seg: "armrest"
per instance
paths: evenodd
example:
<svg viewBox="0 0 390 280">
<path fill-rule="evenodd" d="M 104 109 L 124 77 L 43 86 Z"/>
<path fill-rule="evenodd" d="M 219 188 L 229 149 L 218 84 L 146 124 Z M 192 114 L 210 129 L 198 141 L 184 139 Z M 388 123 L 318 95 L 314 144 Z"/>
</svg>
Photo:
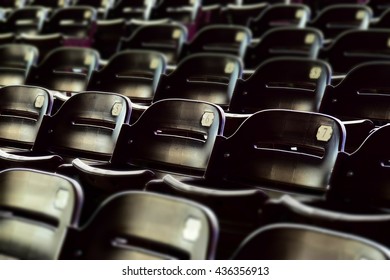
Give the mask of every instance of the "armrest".
<svg viewBox="0 0 390 280">
<path fill-rule="evenodd" d="M 2 165 L 7 168 L 16 167 L 27 167 L 39 169 L 50 170 L 54 170 L 64 161 L 63 158 L 57 155 L 31 156 L 27 156 L 8 153 L 0 149 L 0 161 L 2 161 Z"/>
<path fill-rule="evenodd" d="M 139 189 L 143 189 L 144 185 L 149 181 L 156 177 L 154 172 L 150 170 L 145 169 L 133 170 L 119 170 L 109 169 L 113 167 L 108 164 L 105 165 L 97 164 L 98 168 L 94 165 L 89 165 L 85 163 L 81 160 L 77 158 L 78 159 L 73 160 L 72 163 L 81 179 L 86 180 L 88 185 L 99 188 L 103 189 L 110 192 L 115 192 L 119 190 Z"/>
</svg>

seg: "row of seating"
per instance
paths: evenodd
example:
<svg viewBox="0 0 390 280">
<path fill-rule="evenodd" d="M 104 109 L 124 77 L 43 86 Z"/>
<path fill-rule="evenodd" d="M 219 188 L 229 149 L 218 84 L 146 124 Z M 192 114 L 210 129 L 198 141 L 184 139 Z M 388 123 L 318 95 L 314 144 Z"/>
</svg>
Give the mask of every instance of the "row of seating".
<svg viewBox="0 0 390 280">
<path fill-rule="evenodd" d="M 143 258 L 151 254 L 156 258 L 156 250 L 177 258 L 208 258 L 217 253 L 219 258 L 228 258 L 250 232 L 273 221 L 296 222 L 303 218 L 312 223 L 343 231 L 344 235 L 334 234 L 331 239 L 355 239 L 347 234 L 357 234 L 388 246 L 388 205 L 387 184 L 386 145 L 390 130 L 389 124 L 381 127 L 371 134 L 357 151 L 351 154 L 343 152 L 346 137 L 344 125 L 338 120 L 323 114 L 284 110 L 266 110 L 254 114 L 245 121 L 235 134 L 228 138 L 222 136 L 224 113 L 218 106 L 198 101 L 171 99 L 157 102 L 147 109 L 134 125 L 127 124 L 130 107 L 127 99 L 115 94 L 88 92 L 72 96 L 54 116 L 44 116 L 32 148 L 17 153 L 11 145 L 19 143 L 3 136 L 4 142 L 1 154 L 2 170 L 11 167 L 21 167 L 55 171 L 75 179 L 81 184 L 85 198 L 80 226 L 83 233 L 72 233 L 68 258 Z M 150 202 L 153 196 L 146 199 L 145 205 L 149 210 L 137 208 L 140 200 L 116 193 L 126 190 L 144 190 L 158 192 L 194 200 L 207 206 L 216 214 L 220 229 L 220 243 L 207 244 L 208 250 L 199 255 L 190 257 L 176 253 L 184 248 L 169 243 L 182 243 L 182 238 L 190 240 L 191 248 L 200 250 L 198 242 L 211 235 L 195 232 L 216 222 L 200 222 L 200 216 L 168 207 L 166 201 L 161 209 L 152 207 L 159 202 Z M 33 224 L 31 231 L 47 231 L 47 226 L 42 230 L 39 224 L 54 226 L 58 224 L 52 214 L 37 214 L 47 209 L 43 206 L 44 191 L 36 191 L 30 183 L 26 195 L 39 194 L 31 203 L 38 209 L 28 210 L 29 205 L 17 199 L 11 200 L 16 209 L 7 204 L 4 208 L 15 215 L 2 215 L 8 220 L 16 219 L 4 233 L 11 233 L 14 224 Z M 328 254 L 300 255 L 298 250 L 296 256 L 289 250 L 288 239 L 273 239 L 276 244 L 286 244 L 286 250 L 276 247 L 274 254 L 262 255 L 266 258 L 378 258 L 353 246 L 358 254 L 346 255 L 348 245 L 342 241 L 337 250 L 326 250 Z M 23 138 L 24 132 L 33 130 L 27 124 L 33 113 L 24 117 L 12 117 L 10 109 L 8 116 L 2 115 L 3 131 Z M 62 183 L 51 190 L 50 206 L 61 210 L 69 196 Z M 257 233 L 276 228 L 286 233 L 298 231 L 297 238 L 310 232 L 313 237 L 329 233 L 322 230 L 298 226 L 281 227 L 273 226 Z M 177 232 L 169 237 L 155 231 L 143 232 L 156 220 L 172 230 L 178 229 L 166 221 L 167 216 L 171 222 L 181 221 Z M 45 90 L 29 87 L 31 91 L 29 106 L 36 108 L 43 104 Z M 273 207 L 285 208 L 302 207 L 303 217 L 291 218 L 285 214 L 275 214 Z M 242 258 L 262 258 L 260 250 L 256 250 L 251 237 L 247 242 Z M 37 249 L 30 247 L 33 257 L 52 258 L 47 255 L 35 256 L 45 249 L 51 249 L 49 245 Z M 19 101 L 13 111 L 22 111 L 21 97 L 26 98 L 26 91 L 18 96 L 8 95 Z M 30 182 L 32 174 L 23 176 L 15 175 L 19 188 L 28 188 L 19 182 L 22 178 Z M 87 241 L 77 242 L 84 232 L 95 232 L 95 239 L 86 234 Z M 36 240 L 34 234 L 26 236 L 22 234 L 8 238 Z M 102 205 L 102 213 L 92 214 L 110 194 L 116 194 Z M 7 242 L 5 255 L 13 255 L 16 249 Z M 356 223 L 364 225 L 376 224 L 384 229 L 378 233 L 378 227 L 357 227 Z M 104 217 L 106 227 L 99 227 L 98 217 Z M 85 253 L 77 256 L 81 245 L 86 246 Z M 22 245 L 16 258 L 27 251 Z M 30 221 L 41 216 L 43 221 L 38 223 Z M 318 215 L 304 215 L 313 212 L 307 209 L 319 211 Z M 37 180 L 37 184 L 50 185 L 43 180 Z M 295 199 L 283 197 L 285 193 L 295 196 Z M 301 204 L 301 199 L 310 201 L 309 205 Z M 261 209 L 270 215 L 259 215 Z M 80 215 L 69 215 L 80 221 Z M 209 232 L 218 232 L 214 225 Z M 185 220 L 175 212 L 184 213 Z M 7 121 L 12 129 L 5 129 Z M 7 178 L 2 182 L 13 182 Z M 7 196 L 0 196 L 8 202 Z M 139 232 L 131 232 L 132 227 Z M 130 224 L 134 220 L 138 225 Z"/>
</svg>

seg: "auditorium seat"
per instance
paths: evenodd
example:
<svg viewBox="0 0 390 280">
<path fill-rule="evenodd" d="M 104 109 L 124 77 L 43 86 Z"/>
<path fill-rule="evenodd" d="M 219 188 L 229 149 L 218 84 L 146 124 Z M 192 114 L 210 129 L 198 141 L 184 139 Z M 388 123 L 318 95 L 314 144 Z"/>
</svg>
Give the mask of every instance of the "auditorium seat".
<svg viewBox="0 0 390 280">
<path fill-rule="evenodd" d="M 326 43 L 328 44 L 339 35 L 344 31 L 353 30 L 365 30 L 369 28 L 370 22 L 373 16 L 372 10 L 367 6 L 362 5 L 358 4 L 339 4 L 329 6 L 320 11 L 316 18 L 315 18 L 307 25 L 317 28 L 323 32 L 325 39 Z"/>
<path fill-rule="evenodd" d="M 161 52 L 166 55 L 168 64 L 172 64 L 174 65 L 178 62 L 184 43 L 187 39 L 188 33 L 186 27 L 179 23 L 169 23 L 165 24 L 157 24 L 143 25 L 136 29 L 129 38 L 122 38 L 119 48 L 120 50 L 131 49 L 135 49 L 152 50 Z"/>
<path fill-rule="evenodd" d="M 182 98 L 187 99 L 200 100 L 214 103 L 226 110 L 229 106 L 237 79 L 241 77 L 242 71 L 242 62 L 238 57 L 231 55 L 207 53 L 199 53 L 187 57 L 179 63 L 174 71 L 169 74 L 161 76 L 160 82 L 155 93 L 154 100 L 155 101 L 171 98 Z"/>
<path fill-rule="evenodd" d="M 254 38 L 259 38 L 266 32 L 273 28 L 278 27 L 293 27 L 302 28 L 306 26 L 306 22 L 310 19 L 311 15 L 311 11 L 306 5 L 293 3 L 295 4 L 276 4 L 270 5 L 266 8 L 256 17 L 249 20 L 248 25 L 252 32 Z"/>
<path fill-rule="evenodd" d="M 36 66 L 38 58 L 38 51 L 33 45 L 20 44 L 13 43 L 9 44 L 0 45 L 0 86 L 13 85 L 20 85 L 24 84 L 29 73 L 32 67 Z"/>
<path fill-rule="evenodd" d="M 128 123 L 131 112 L 131 105 L 129 99 L 118 94 L 101 92 L 83 92 L 70 97 L 54 115 L 48 116 L 44 116 L 35 143 L 31 150 L 21 153 L 10 153 L 0 150 L 0 155 L 1 169 L 12 167 L 24 167 L 51 171 L 55 171 L 60 164 L 69 163 L 77 157 L 93 161 L 108 161 L 111 156 L 118 137 L 119 132 L 123 123 Z"/>
<path fill-rule="evenodd" d="M 229 4 L 225 6 L 220 7 L 215 19 L 211 18 L 209 23 L 216 23 L 236 25 L 248 26 L 248 22 L 253 18 L 255 18 L 270 5 L 266 2 L 260 2 L 260 3 L 245 5 L 241 5 Z"/>
<path fill-rule="evenodd" d="M 252 36 L 251 31 L 247 27 L 235 25 L 210 25 L 198 31 L 195 35 L 193 39 L 184 45 L 181 57 L 183 58 L 189 55 L 197 53 L 216 53 L 231 54 L 243 58 L 246 52 L 247 47 L 250 43 Z"/>
<path fill-rule="evenodd" d="M 149 260 L 174 259 L 195 260 L 214 259 L 219 233 L 219 227 L 215 215 L 205 206 L 186 200 L 152 193 L 131 191 L 115 194 L 102 203 L 90 220 L 79 230 L 72 234 L 62 255 L 63 259 L 110 260 Z"/>
<path fill-rule="evenodd" d="M 83 202 L 83 194 L 80 185 L 76 182 L 70 179 L 56 174 L 27 169 L 11 169 L 0 172 L 0 259 L 45 260 L 49 260 L 58 259 L 68 230 L 77 227 L 80 212 Z"/>
<path fill-rule="evenodd" d="M 259 42 L 247 48 L 247 51 L 244 60 L 245 69 L 254 69 L 261 63 L 270 58 L 278 56 L 293 56 L 310 58 L 315 59 L 317 56 L 323 44 L 323 34 L 318 29 L 312 28 L 302 28 L 281 27 L 277 28 L 274 28 L 265 33 L 261 38 Z"/>
<path fill-rule="evenodd" d="M 233 190 L 225 190 L 192 186 L 182 183 L 170 175 L 166 175 L 163 179 L 158 179 L 148 182 L 145 188 L 146 191 L 160 193 L 176 197 L 180 197 L 200 203 L 210 208 L 217 216 L 220 228 L 220 236 L 217 248 L 216 259 L 228 259 L 237 247 L 249 233 L 256 229 L 259 225 L 261 209 L 268 197 L 262 191 L 253 189 Z"/>
<path fill-rule="evenodd" d="M 15 85 L 0 88 L 0 145 L 2 150 L 30 150 L 34 144 L 44 116 L 50 115 L 53 103 L 53 96 L 45 89 L 33 86 Z"/>
<path fill-rule="evenodd" d="M 241 79 L 237 82 L 229 108 L 229 112 L 249 114 L 265 109 L 288 109 L 304 111 L 318 112 L 322 101 L 326 86 L 330 84 L 331 74 L 331 68 L 326 62 L 307 58 L 289 57 L 276 57 L 265 61 L 256 68 L 254 73 L 246 80 Z"/>
<path fill-rule="evenodd" d="M 341 232 L 328 230 L 323 228 L 296 224 L 284 223 L 280 223 L 263 227 L 252 233 L 248 237 L 237 250 L 232 258 L 236 260 L 386 260 L 390 259 L 390 251 L 385 247 L 375 242 L 355 235 L 347 234 Z"/>
<path fill-rule="evenodd" d="M 123 125 L 122 129 L 109 164 L 90 164 L 77 158 L 72 162 L 77 176 L 84 186 L 102 193 L 114 193 L 122 190 L 143 189 L 145 184 L 152 179 L 162 177 L 167 174 L 172 174 L 179 177 L 201 177 L 205 172 L 217 135 L 222 135 L 225 120 L 223 112 L 220 107 L 210 103 L 183 99 L 170 99 L 153 103 L 133 125 Z"/>
<path fill-rule="evenodd" d="M 107 19 L 112 19 L 123 18 L 126 20 L 135 19 L 133 18 L 147 20 L 150 18 L 151 10 L 155 3 L 155 0 L 116 0 L 111 10 L 110 8 L 107 15 Z"/>
<path fill-rule="evenodd" d="M 110 59 L 105 67 L 98 71 L 94 71 L 88 84 L 87 90 L 115 92 L 129 97 L 133 103 L 140 103 L 144 105 L 150 105 L 152 101 L 161 76 L 165 72 L 166 64 L 166 60 L 163 54 L 154 51 L 142 50 L 126 50 L 117 53 Z"/>
</svg>

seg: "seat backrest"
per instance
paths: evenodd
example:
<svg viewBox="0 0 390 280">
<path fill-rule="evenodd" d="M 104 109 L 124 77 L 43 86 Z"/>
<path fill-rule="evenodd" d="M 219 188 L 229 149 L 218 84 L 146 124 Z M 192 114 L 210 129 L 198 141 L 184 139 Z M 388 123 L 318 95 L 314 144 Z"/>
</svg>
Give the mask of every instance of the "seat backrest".
<svg viewBox="0 0 390 280">
<path fill-rule="evenodd" d="M 290 4 L 276 4 L 270 5 L 260 13 L 257 17 L 253 18 L 248 22 L 248 26 L 253 33 L 253 37 L 257 38 L 262 36 L 264 33 L 272 28 L 279 27 L 298 27 L 300 28 L 305 27 L 306 23 L 310 18 L 311 14 L 310 10 L 308 6 L 301 4 L 294 3 Z"/>
<path fill-rule="evenodd" d="M 199 12 L 201 5 L 202 0 L 159 0 L 152 8 L 151 15 L 151 19 L 170 18 L 175 21 L 180 22 L 186 25 L 189 25 L 193 23 L 196 23 Z"/>
<path fill-rule="evenodd" d="M 39 56 L 37 48 L 31 45 L 14 43 L 8 44 L 0 45 L 0 86 L 13 85 L 20 85 L 24 84 L 27 76 L 32 66 L 36 64 Z"/>
<path fill-rule="evenodd" d="M 149 181 L 145 187 L 145 191 L 160 193 L 183 198 L 198 202 L 210 208 L 217 216 L 220 228 L 220 235 L 217 252 L 217 259 L 228 259 L 239 244 L 247 235 L 259 226 L 259 213 L 268 197 L 260 190 L 252 189 L 234 190 L 236 189 L 218 189 L 217 186 L 211 186 L 201 183 L 198 185 L 191 180 L 185 181 L 179 181 L 170 175 L 166 175 L 163 179 Z"/>
<path fill-rule="evenodd" d="M 206 101 L 217 104 L 225 109 L 229 106 L 237 79 L 241 77 L 243 67 L 241 60 L 237 57 L 231 55 L 217 54 L 208 54 L 195 54 L 188 57 L 183 60 L 172 73 L 162 76 L 155 95 L 154 101 L 171 98 L 181 98 Z"/>
<path fill-rule="evenodd" d="M 64 241 L 68 228 L 77 226 L 80 213 L 83 201 L 83 194 L 80 185 L 76 182 L 60 175 L 33 170 L 23 169 L 8 169 L 0 173 L 0 256 L 17 259 L 42 259 L 46 260 L 57 259 Z"/>
<path fill-rule="evenodd" d="M 104 20 L 98 20 L 96 23 L 96 29 L 94 33 L 92 44 L 93 48 L 99 51 L 100 54 L 103 59 L 108 59 L 117 52 L 119 46 L 120 38 L 124 35 L 125 31 L 125 19 L 121 18 L 120 19 Z"/>
<path fill-rule="evenodd" d="M 37 34 L 41 32 L 44 22 L 47 16 L 48 11 L 45 7 L 41 6 L 34 6 L 32 7 L 26 7 L 14 10 L 7 18 L 5 25 L 7 32 L 12 31 L 18 35 L 23 33 L 32 34 Z"/>
<path fill-rule="evenodd" d="M 388 249 L 379 244 L 357 236 L 315 227 L 296 224 L 275 224 L 261 228 L 249 235 L 236 252 L 232 259 L 273 260 L 356 260 L 363 259 L 386 260 L 390 258 L 390 253 Z"/>
<path fill-rule="evenodd" d="M 294 56 L 310 58 L 314 59 L 317 58 L 318 53 L 323 44 L 323 35 L 318 29 L 312 28 L 281 27 L 277 28 L 273 28 L 267 32 L 260 38 L 260 42 L 253 46 L 248 48 L 245 56 L 244 63 L 246 69 L 254 69 L 266 59 L 277 56 Z"/>
<path fill-rule="evenodd" d="M 304 111 L 318 112 L 322 101 L 326 86 L 330 84 L 331 76 L 331 70 L 329 65 L 323 61 L 305 58 L 283 57 L 269 59 L 261 64 L 247 80 L 239 80 L 236 85 L 230 105 L 229 112 L 240 113 L 253 113 L 265 109 L 288 109 Z"/>
<path fill-rule="evenodd" d="M 186 40 L 188 35 L 187 28 L 183 25 L 179 23 L 168 23 L 164 24 L 159 24 L 143 25 L 138 27 L 129 38 L 125 38 L 121 40 L 119 49 L 123 50 L 126 49 L 138 49 L 159 51 L 166 55 L 168 64 L 176 64 L 182 51 L 183 45 Z"/>
<path fill-rule="evenodd" d="M 45 23 L 43 29 L 43 33 L 47 34 L 52 33 L 61 33 L 64 35 L 68 36 L 81 38 L 90 37 L 97 17 L 97 11 L 93 7 L 87 6 L 68 6 L 70 7 L 59 8 L 53 11 L 53 13 L 46 23 Z"/>
<path fill-rule="evenodd" d="M 214 259 L 215 249 L 219 233 L 217 221 L 214 214 L 207 208 L 190 201 L 152 193 L 132 191 L 116 194 L 108 198 L 97 210 L 90 220 L 81 229 L 80 248 L 75 248 L 82 252 L 81 257 L 85 259 L 120 259 L 124 260 L 157 259 Z"/>
<path fill-rule="evenodd" d="M 349 30 L 353 30 L 358 29 L 363 30 L 368 28 L 373 15 L 372 10 L 367 6 L 359 4 L 340 4 L 329 6 L 320 11 L 316 18 L 307 25 L 317 28 L 323 32 L 325 39 L 330 40 L 334 39 L 343 32 Z"/>
<path fill-rule="evenodd" d="M 233 135 L 223 141 L 216 142 L 205 176 L 210 179 L 232 182 L 242 186 L 248 186 L 285 191 L 286 190 L 302 193 L 323 193 L 328 189 L 333 169 L 340 152 L 344 150 L 345 136 L 345 129 L 343 124 L 338 120 L 332 117 L 317 113 L 277 109 L 271 109 L 258 112 L 246 119 Z"/>
<path fill-rule="evenodd" d="M 245 5 L 228 4 L 222 7 L 218 16 L 217 21 L 224 24 L 230 24 L 247 26 L 249 20 L 258 16 L 263 10 L 269 6 L 269 3 L 265 2 L 261 2 L 261 3 Z M 204 0 L 203 3 L 204 6 Z"/>
<path fill-rule="evenodd" d="M 211 25 L 201 29 L 196 33 L 194 38 L 190 42 L 184 46 L 182 57 L 185 57 L 191 54 L 200 53 L 215 53 L 230 54 L 238 56 L 242 58 L 244 57 L 247 47 L 251 40 L 252 36 L 251 32 L 247 27 L 235 25 Z"/>
<path fill-rule="evenodd" d="M 52 95 L 45 89 L 31 86 L 8 86 L 0 88 L 0 143 L 1 147 L 27 149 L 31 149 L 36 139 L 36 137 L 44 116 L 50 114 L 52 109 L 53 99 Z"/>
<path fill-rule="evenodd" d="M 268 224 L 284 222 L 297 223 L 322 227 L 347 233 L 354 234 L 370 239 L 388 247 L 390 243 L 388 237 L 390 233 L 390 214 L 366 210 L 364 204 L 360 203 L 354 206 L 360 208 L 356 211 L 353 206 L 347 203 L 340 205 L 333 204 L 328 201 L 313 203 L 309 201 L 302 201 L 289 195 L 285 195 L 278 199 L 270 199 L 262 206 L 261 221 L 264 224 Z"/>
<path fill-rule="evenodd" d="M 334 116 L 340 119 L 345 120 L 370 119 L 377 125 L 381 125 L 390 122 L 390 107 L 388 104 L 390 96 L 390 85 L 387 74 L 390 69 L 390 61 L 366 62 L 352 69 L 337 86 L 328 86 L 321 111 Z"/>
<path fill-rule="evenodd" d="M 70 5 L 72 1 L 73 0 L 57 0 L 59 1 L 51 0 L 32 0 L 34 1 L 30 1 L 30 6 L 42 6 L 50 8 L 57 8 L 66 7 Z"/>
<path fill-rule="evenodd" d="M 115 92 L 122 94 L 130 98 L 132 102 L 139 103 L 149 104 L 152 102 L 161 74 L 165 72 L 166 64 L 165 57 L 160 53 L 152 51 L 142 50 L 126 50 L 116 54 L 108 63 L 101 71 L 94 72 L 89 82 L 87 90 L 93 90 Z"/>
<path fill-rule="evenodd" d="M 338 1 L 332 0 L 303 0 L 302 2 L 310 7 L 310 8 L 315 16 L 316 15 L 321 11 L 332 5 L 339 4 L 366 4 L 372 1 L 366 0 L 342 0 Z"/>
<path fill-rule="evenodd" d="M 149 20 L 152 6 L 154 6 L 155 2 L 154 0 L 144 1 L 146 0 L 117 0 L 114 4 L 113 8 L 108 11 L 107 18 L 112 19 L 119 18 L 123 18 L 128 20 L 136 18 L 138 19 Z"/>
<path fill-rule="evenodd" d="M 124 125 L 116 145 L 111 161 L 112 165 L 130 165 L 165 172 L 182 174 L 192 176 L 202 176 L 207 166 L 212 149 L 217 135 L 222 135 L 225 119 L 223 111 L 220 107 L 210 103 L 190 100 L 178 99 L 170 99 L 156 102 L 151 105 L 132 126 Z"/>
<path fill-rule="evenodd" d="M 389 60 L 390 56 L 388 50 L 388 45 L 389 35 L 386 29 L 370 29 L 368 30 L 352 30 L 344 32 L 334 39 L 332 44 L 326 48 L 322 49 L 319 57 L 329 62 L 334 72 L 341 74 L 345 74 L 359 64 L 364 62 Z"/>
<path fill-rule="evenodd" d="M 332 186 L 329 193 L 329 199 L 341 201 L 348 201 L 358 205 L 380 209 L 389 209 L 390 201 L 389 176 L 389 167 L 390 157 L 389 150 L 387 146 L 387 142 L 390 138 L 390 125 L 388 124 L 377 129 L 369 135 L 360 147 L 351 154 L 344 157 L 335 168 L 334 175 L 331 185 Z"/>
<path fill-rule="evenodd" d="M 53 116 L 45 116 L 35 144 L 32 150 L 37 151 L 50 152 L 61 156 L 66 159 L 72 159 L 77 157 L 95 160 L 109 160 L 114 149 L 122 124 L 129 122 L 131 111 L 131 107 L 130 100 L 126 97 L 118 94 L 103 92 L 83 92 L 70 97 Z"/>
<path fill-rule="evenodd" d="M 80 92 L 85 90 L 90 77 L 93 71 L 98 68 L 100 56 L 97 51 L 89 48 L 75 47 L 61 47 L 51 51 L 39 65 L 32 68 L 26 80 L 26 84 L 37 85 L 53 90 L 64 92 Z"/>
<path fill-rule="evenodd" d="M 22 44 L 26 44 L 34 46 L 38 49 L 39 53 L 38 63 L 42 62 L 48 53 L 55 49 L 63 46 L 64 38 L 63 34 L 58 33 L 54 33 L 52 34 L 40 34 L 36 35 L 28 34 L 22 34 L 17 38 L 17 42 Z"/>
</svg>

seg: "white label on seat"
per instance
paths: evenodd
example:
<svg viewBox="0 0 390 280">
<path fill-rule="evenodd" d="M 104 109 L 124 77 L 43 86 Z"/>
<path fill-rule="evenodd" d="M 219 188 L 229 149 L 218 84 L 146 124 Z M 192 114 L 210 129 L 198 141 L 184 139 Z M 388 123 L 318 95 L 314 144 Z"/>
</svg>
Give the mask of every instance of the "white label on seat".
<svg viewBox="0 0 390 280">
<path fill-rule="evenodd" d="M 315 40 L 315 35 L 311 33 L 309 34 L 307 34 L 305 38 L 305 44 L 313 44 Z"/>
<path fill-rule="evenodd" d="M 320 67 L 312 67 L 312 69 L 310 71 L 309 77 L 310 79 L 314 79 L 316 80 L 320 77 L 322 70 Z"/>
<path fill-rule="evenodd" d="M 24 2 L 24 0 L 20 0 L 18 1 L 17 1 L 16 5 L 18 6 L 16 7 L 20 7 L 19 8 L 23 6 Z"/>
<path fill-rule="evenodd" d="M 205 112 L 202 117 L 201 121 L 201 125 L 205 127 L 210 127 L 213 123 L 215 117 L 213 112 Z"/>
<path fill-rule="evenodd" d="M 58 3 L 59 6 L 63 6 L 65 4 L 64 1 L 66 0 L 59 0 Z"/>
<path fill-rule="evenodd" d="M 224 71 L 226 74 L 230 74 L 233 73 L 234 69 L 234 65 L 235 67 L 234 63 L 230 62 L 231 63 L 227 63 L 225 67 Z"/>
<path fill-rule="evenodd" d="M 40 18 L 44 16 L 44 11 L 37 11 L 36 16 L 36 18 Z"/>
<path fill-rule="evenodd" d="M 295 18 L 300 19 L 304 16 L 305 12 L 304 10 L 300 9 L 301 10 L 297 10 L 295 16 Z"/>
<path fill-rule="evenodd" d="M 356 18 L 357 20 L 361 20 L 365 18 L 366 14 L 367 13 L 363 10 L 361 10 L 356 13 Z"/>
<path fill-rule="evenodd" d="M 331 139 L 333 132 L 333 130 L 331 126 L 323 125 L 321 125 L 318 129 L 316 137 L 318 141 L 327 142 Z"/>
<path fill-rule="evenodd" d="M 45 99 L 43 95 L 39 95 L 35 100 L 34 105 L 36 108 L 42 108 L 42 107 L 44 103 Z"/>
<path fill-rule="evenodd" d="M 63 209 L 67 206 L 69 198 L 69 193 L 67 190 L 63 189 L 59 189 L 56 194 L 55 203 L 54 201 L 54 206 L 59 209 Z"/>
<path fill-rule="evenodd" d="M 182 31 L 179 29 L 175 29 L 172 34 L 172 38 L 175 39 L 177 39 L 181 37 Z"/>
<path fill-rule="evenodd" d="M 92 15 L 91 11 L 85 11 L 84 16 L 85 19 L 87 19 L 91 17 Z"/>
<path fill-rule="evenodd" d="M 90 65 L 92 63 L 93 57 L 92 55 L 87 55 L 84 60 L 84 64 L 86 65 Z"/>
<path fill-rule="evenodd" d="M 101 5 L 103 7 L 104 7 L 108 6 L 109 2 L 109 0 L 102 0 Z"/>
<path fill-rule="evenodd" d="M 245 38 L 245 33 L 243 32 L 237 32 L 235 39 L 236 42 L 242 42 Z"/>
<path fill-rule="evenodd" d="M 388 46 L 390 49 L 390 38 L 388 38 L 387 44 L 387 48 Z"/>
<path fill-rule="evenodd" d="M 196 4 L 196 0 L 190 0 L 189 3 L 191 5 L 192 5 Z"/>
<path fill-rule="evenodd" d="M 151 60 L 150 65 L 150 69 L 154 69 L 153 70 L 158 68 L 159 64 L 159 59 L 155 58 Z"/>
<path fill-rule="evenodd" d="M 120 112 L 121 114 L 122 107 L 123 107 L 121 103 L 118 102 L 113 105 L 111 113 L 112 113 L 112 116 L 119 116 Z"/>
<path fill-rule="evenodd" d="M 195 242 L 199 238 L 202 226 L 202 224 L 200 220 L 192 217 L 190 217 L 186 220 L 183 232 L 183 238 L 188 241 Z"/>
</svg>

